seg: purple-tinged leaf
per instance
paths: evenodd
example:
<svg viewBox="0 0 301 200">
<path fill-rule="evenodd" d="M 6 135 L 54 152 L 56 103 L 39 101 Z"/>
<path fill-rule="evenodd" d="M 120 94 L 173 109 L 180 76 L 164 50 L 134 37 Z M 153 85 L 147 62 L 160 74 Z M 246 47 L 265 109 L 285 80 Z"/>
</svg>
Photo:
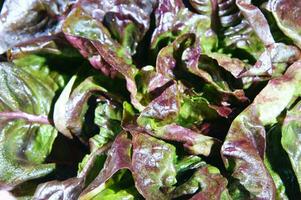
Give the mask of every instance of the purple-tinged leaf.
<svg viewBox="0 0 301 200">
<path fill-rule="evenodd" d="M 300 49 L 301 47 L 301 14 L 300 16 L 301 8 L 301 2 L 297 0 L 269 0 L 268 4 L 268 8 L 273 14 L 279 27 L 284 33 L 286 35 L 292 39 L 293 39 L 296 44 Z"/>
<path fill-rule="evenodd" d="M 64 89 L 55 105 L 54 112 L 54 122 L 58 130 L 66 136 L 72 138 L 72 135 L 80 136 L 82 132 L 82 128 L 85 114 L 86 114 L 88 108 L 87 103 L 90 97 L 95 93 L 107 92 L 105 91 L 107 90 L 103 88 L 96 83 L 93 77 L 89 77 L 87 78 L 75 88 L 72 90 L 73 87 L 76 80 L 76 76 L 74 76 L 69 82 Z"/>
<path fill-rule="evenodd" d="M 203 133 L 198 133 L 190 129 L 186 128 L 183 127 L 176 124 L 171 124 L 162 127 L 158 130 L 156 131 L 155 129 L 155 133 L 154 136 L 160 137 L 160 138 L 171 141 L 175 141 L 183 143 L 183 146 L 187 149 L 189 153 L 196 155 L 201 155 L 208 156 L 211 152 L 213 145 L 217 143 L 219 141 L 213 138 L 202 134 Z"/>
<path fill-rule="evenodd" d="M 104 156 L 105 154 L 111 146 L 110 143 L 100 148 L 99 148 L 86 157 L 79 167 L 83 167 L 76 177 L 72 178 L 62 181 L 51 181 L 40 184 L 37 188 L 34 195 L 34 199 L 40 200 L 49 199 L 54 199 L 73 200 L 77 200 L 80 194 L 84 189 L 88 182 L 90 178 L 91 173 L 95 173 L 95 164 L 98 168 L 97 164 L 99 156 Z"/>
<path fill-rule="evenodd" d="M 156 0 L 127 0 L 123 1 L 117 0 L 110 1 L 92 0 L 94 1 L 86 0 L 80 0 L 77 5 L 83 9 L 83 11 L 91 16 L 96 20 L 103 23 L 109 31 L 112 37 L 118 41 L 124 48 L 124 52 L 125 51 L 132 55 L 136 52 L 136 48 L 138 44 L 142 39 L 148 30 L 150 25 L 150 16 L 156 3 Z"/>
<path fill-rule="evenodd" d="M 147 199 L 154 200 L 162 200 L 170 198 L 170 192 L 174 189 L 173 185 L 177 182 L 176 177 L 176 167 L 175 169 L 176 156 L 175 147 L 161 140 L 155 138 L 143 133 L 133 133 L 133 145 L 132 168 L 133 175 L 136 187 L 141 194 Z"/>
<path fill-rule="evenodd" d="M 281 43 L 274 43 L 267 47 L 265 51 L 261 54 L 254 66 L 250 67 L 244 72 L 239 75 L 239 77 L 254 77 L 255 80 L 261 79 L 260 78 L 264 80 L 265 79 L 273 77 L 281 76 L 282 74 L 286 69 L 289 64 L 291 64 L 299 59 L 301 54 L 299 49 L 297 47 L 291 46 L 286 45 Z"/>
<path fill-rule="evenodd" d="M 221 28 L 220 31 L 223 35 L 224 47 L 230 51 L 237 50 L 237 51 L 246 52 L 252 56 L 256 59 L 259 57 L 264 50 L 266 44 L 273 43 L 274 40 L 271 34 L 267 21 L 264 16 L 258 8 L 251 4 L 251 0 L 218 0 L 218 14 L 220 21 Z M 266 35 L 257 35 L 262 33 L 266 33 Z"/>
<path fill-rule="evenodd" d="M 223 80 L 223 76 L 222 72 L 218 67 L 211 63 L 207 64 L 207 60 L 202 60 L 202 55 L 203 53 L 199 44 L 199 42 L 194 34 L 183 34 L 175 39 L 174 42 L 163 48 L 161 50 L 158 55 L 156 63 L 156 68 L 157 72 L 163 74 L 168 78 L 172 79 L 176 78 L 174 71 L 179 70 L 185 70 L 199 77 L 206 83 L 213 87 L 224 96 L 232 96 L 236 97 L 239 101 L 244 101 L 247 99 L 244 94 L 243 90 L 237 90 L 231 91 L 228 84 Z M 181 56 L 181 63 L 177 63 L 177 59 L 175 58 L 175 54 L 179 53 L 181 48 L 185 48 Z M 185 69 L 178 69 L 181 65 L 185 65 L 182 67 Z M 240 72 L 244 69 L 239 69 Z M 223 63 L 225 65 L 229 63 Z M 232 69 L 228 71 L 232 72 Z"/>
<path fill-rule="evenodd" d="M 9 60 L 13 60 L 24 57 L 25 56 L 29 54 L 48 54 L 59 55 L 63 54 L 64 47 L 65 49 L 69 48 L 69 46 L 66 41 L 61 38 L 57 36 L 44 36 L 46 37 L 41 37 L 15 46 L 8 50 L 7 54 Z"/>
<path fill-rule="evenodd" d="M 202 123 L 203 118 L 202 117 L 203 115 L 209 118 L 212 117 L 213 119 L 217 116 L 216 110 L 212 109 L 209 104 L 200 99 L 200 101 L 195 101 L 199 107 L 194 108 L 198 110 L 194 110 L 193 103 L 195 102 L 185 102 L 183 99 L 183 95 L 180 88 L 179 89 L 175 83 L 168 88 L 158 97 L 151 102 L 141 113 L 137 120 L 138 125 L 140 126 L 150 134 L 163 139 L 173 141 L 181 142 L 187 150 L 194 154 L 209 155 L 212 145 L 216 142 L 213 138 L 203 135 L 192 130 L 188 128 L 185 128 L 173 122 L 183 123 L 183 124 L 192 126 L 193 125 L 186 123 L 192 120 L 192 124 L 196 123 L 197 124 Z M 186 98 L 194 98 L 189 96 Z M 190 103 L 192 103 L 192 108 Z"/>
<path fill-rule="evenodd" d="M 168 39 L 172 41 L 178 36 L 188 33 L 194 33 L 200 41 L 200 45 L 203 51 L 210 52 L 216 45 L 217 41 L 217 37 L 211 27 L 212 25 L 211 19 L 216 5 L 214 2 L 206 0 L 202 2 L 202 6 L 198 5 L 196 1 L 194 1 L 193 6 L 195 6 L 198 13 L 191 12 L 188 8 L 186 8 L 181 0 L 158 0 L 158 6 L 155 10 L 156 24 L 156 28 L 153 33 L 152 37 L 152 41 L 151 48 L 157 48 L 161 40 Z"/>
<path fill-rule="evenodd" d="M 111 67 L 116 71 L 117 71 L 124 76 L 127 82 L 127 88 L 131 95 L 132 104 L 139 110 L 143 109 L 143 106 L 139 102 L 137 98 L 137 87 L 135 81 L 135 75 L 137 74 L 137 70 L 132 63 L 131 55 L 124 51 L 119 43 L 112 39 L 110 33 L 102 23 L 94 19 L 82 10 L 82 8 L 78 7 L 70 13 L 64 23 L 63 30 L 68 40 L 76 47 L 80 47 L 81 51 L 80 51 L 84 56 L 88 56 L 91 64 L 94 64 L 95 68 L 112 71 L 106 67 L 100 67 L 94 59 L 99 59 L 100 62 L 102 59 Z M 91 53 L 86 52 L 87 46 Z M 84 45 L 86 41 L 89 45 Z M 97 57 L 98 54 L 102 57 Z M 83 46 L 86 49 L 82 49 Z"/>
<path fill-rule="evenodd" d="M 64 15 L 68 10 L 68 8 L 72 5 L 72 1 L 66 0 L 56 0 L 52 1 L 40 0 L 7 0 L 4 4 L 1 12 L 0 19 L 0 36 L 1 34 L 0 43 L 0 55 L 6 51 L 13 46 L 34 40 L 38 38 L 56 34 L 61 32 L 61 22 Z"/>
<path fill-rule="evenodd" d="M 39 185 L 35 192 L 33 199 L 38 200 L 52 199 L 69 200 L 74 200 L 78 199 L 78 197 L 84 186 L 82 178 L 71 178 L 64 181 L 50 181 Z"/>
<path fill-rule="evenodd" d="M 127 134 L 125 132 L 121 132 L 116 138 L 112 145 L 110 150 L 108 151 L 108 155 L 102 170 L 99 174 L 89 186 L 81 193 L 80 198 L 81 199 L 83 200 L 92 198 L 94 196 L 101 191 L 104 187 L 105 182 L 117 172 L 122 169 L 132 169 L 131 160 L 131 152 L 132 144 L 131 140 L 127 138 Z"/>
<path fill-rule="evenodd" d="M 82 56 L 88 60 L 94 68 L 101 71 L 104 75 L 114 78 L 118 73 L 118 71 L 111 67 L 99 54 L 96 49 L 88 39 L 75 37 L 71 36 L 67 36 L 67 38 L 72 45 L 77 49 L 78 49 Z"/>
<path fill-rule="evenodd" d="M 280 43 L 275 43 L 268 22 L 262 12 L 256 6 L 252 5 L 250 1 L 242 0 L 235 0 L 236 4 L 232 1 L 220 1 L 219 5 L 220 9 L 219 13 L 221 18 L 221 25 L 229 28 L 225 32 L 225 41 L 227 46 L 231 46 L 236 45 L 237 48 L 241 48 L 246 50 L 254 56 L 258 60 L 254 66 L 246 68 L 239 77 L 252 77 L 251 81 L 258 81 L 268 79 L 272 77 L 281 75 L 288 65 L 300 58 L 300 51 L 296 48 L 292 46 L 287 46 Z M 236 11 L 236 14 L 232 13 Z M 232 27 L 229 27 L 230 23 Z"/>
<path fill-rule="evenodd" d="M 54 122 L 57 129 L 66 136 L 70 138 L 74 136 L 78 137 L 84 144 L 90 145 L 90 150 L 97 149 L 116 137 L 115 136 L 121 131 L 122 105 L 123 98 L 121 90 L 125 88 L 124 83 L 119 81 L 121 80 L 116 78 L 114 83 L 110 82 L 110 78 L 100 75 L 88 76 L 84 79 L 79 76 L 80 72 L 77 75 L 72 77 L 60 95 L 54 107 Z"/>
<path fill-rule="evenodd" d="M 149 102 L 158 96 L 169 86 L 173 83 L 173 82 L 174 81 L 160 73 L 156 72 L 154 67 L 149 65 L 144 67 L 143 67 L 137 75 L 136 78 L 136 82 L 138 86 L 139 84 L 138 91 L 141 96 L 140 100 L 141 104 L 145 106 L 149 104 Z"/>
<path fill-rule="evenodd" d="M 238 179 L 243 186 L 253 195 L 257 198 L 267 199 L 271 199 L 275 198 L 275 185 L 263 162 L 263 158 L 265 150 L 265 140 L 266 136 L 264 126 L 273 124 L 280 113 L 294 101 L 301 93 L 300 87 L 301 79 L 301 62 L 298 61 L 291 65 L 284 75 L 278 78 L 272 79 L 267 85 L 256 97 L 252 104 L 247 108 L 233 121 L 224 143 L 221 151 L 226 167 L 233 171 L 232 176 Z"/>
<path fill-rule="evenodd" d="M 227 181 L 220 173 L 218 169 L 212 166 L 203 163 L 203 166 L 202 166 L 183 184 L 179 186 L 174 190 L 173 195 L 174 198 L 184 195 L 190 195 L 195 193 L 190 200 L 200 200 L 198 199 L 207 200 L 215 200 L 224 199 L 226 200 L 231 198 L 228 193 L 227 188 Z"/>
<path fill-rule="evenodd" d="M 236 4 L 240 10 L 242 14 L 249 23 L 249 24 L 266 47 L 267 46 L 268 46 L 275 43 L 274 39 L 271 33 L 269 25 L 265 17 L 259 8 L 249 3 L 251 1 L 247 0 L 236 0 Z"/>
<path fill-rule="evenodd" d="M 114 51 L 110 49 L 105 46 L 98 43 L 93 43 L 96 48 L 105 59 L 107 63 L 108 63 L 112 66 L 125 77 L 127 84 L 127 88 L 131 95 L 131 103 L 139 110 L 143 109 L 144 107 L 139 101 L 137 96 L 138 96 L 137 88 L 135 80 L 135 76 L 137 72 L 137 69 L 130 65 L 129 65 L 123 61 L 123 59 L 117 56 L 116 55 Z"/>
<path fill-rule="evenodd" d="M 215 60 L 218 64 L 220 66 L 232 74 L 235 78 L 239 78 L 239 75 L 250 66 L 246 63 L 237 58 L 232 58 L 229 56 L 228 55 L 215 52 L 211 52 L 213 53 L 207 53 L 206 55 L 211 58 Z"/>
</svg>

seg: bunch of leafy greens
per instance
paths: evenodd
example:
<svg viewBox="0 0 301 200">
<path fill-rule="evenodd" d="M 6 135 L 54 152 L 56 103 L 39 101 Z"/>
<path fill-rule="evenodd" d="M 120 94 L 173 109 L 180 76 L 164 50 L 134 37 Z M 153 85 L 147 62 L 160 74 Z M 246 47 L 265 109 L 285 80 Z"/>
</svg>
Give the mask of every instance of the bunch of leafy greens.
<svg viewBox="0 0 301 200">
<path fill-rule="evenodd" d="M 301 1 L 296 0 L 93 0 L 6 0 L 0 3 L 0 189 L 9 191 L 16 199 L 110 200 L 139 199 L 155 200 L 184 199 L 200 200 L 237 199 L 301 199 Z"/>
</svg>

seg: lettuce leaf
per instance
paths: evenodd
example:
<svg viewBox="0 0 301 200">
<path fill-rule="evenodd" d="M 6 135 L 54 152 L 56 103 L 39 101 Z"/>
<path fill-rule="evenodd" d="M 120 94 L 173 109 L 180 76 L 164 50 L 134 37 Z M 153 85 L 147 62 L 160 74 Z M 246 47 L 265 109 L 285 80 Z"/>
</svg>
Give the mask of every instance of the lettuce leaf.
<svg viewBox="0 0 301 200">
<path fill-rule="evenodd" d="M 299 1 L 289 0 L 270 0 L 268 3 L 268 8 L 272 13 L 279 27 L 283 32 L 283 33 L 289 37 L 294 40 L 295 44 L 300 48 L 301 44 L 301 30 L 300 23 L 301 19 L 300 16 L 295 14 L 300 12 L 300 3 Z M 289 10 L 291 12 L 286 12 Z"/>
<path fill-rule="evenodd" d="M 47 72 L 41 70 L 33 72 L 31 68 L 26 66 L 19 67 L 11 63 L 2 62 L 0 65 L 1 89 L 0 100 L 0 117 L 1 131 L 0 138 L 1 143 L 0 158 L 1 162 L 0 167 L 0 177 L 2 184 L 8 185 L 12 187 L 25 181 L 45 176 L 54 170 L 55 164 L 43 164 L 46 158 L 50 153 L 53 143 L 57 135 L 55 128 L 51 125 L 50 110 L 55 95 L 55 91 L 59 89 L 59 85 L 51 77 Z"/>
<path fill-rule="evenodd" d="M 41 0 L 8 0 L 4 2 L 3 7 L 1 11 L 0 32 L 1 37 L 0 42 L 0 54 L 4 53 L 10 48 L 20 44 L 30 42 L 38 38 L 49 37 L 49 36 L 57 34 L 61 32 L 61 27 L 62 17 L 69 8 L 74 2 L 67 0 L 58 0 L 51 2 L 45 0 L 39 1 Z"/>
<path fill-rule="evenodd" d="M 300 132 L 299 131 L 300 125 L 299 120 L 300 102 L 296 102 L 298 103 L 288 111 L 283 123 L 284 123 L 282 127 L 282 134 L 281 143 L 284 149 L 287 153 L 291 163 L 292 167 L 297 178 L 299 185 L 299 189 L 301 186 L 301 181 L 300 172 L 301 168 L 299 155 L 298 153 L 300 150 L 300 145 L 299 147 L 300 140 L 299 136 Z"/>
<path fill-rule="evenodd" d="M 222 148 L 221 152 L 226 166 L 231 172 L 233 177 L 239 179 L 240 183 L 256 198 L 275 198 L 275 185 L 271 177 L 263 163 L 263 158 L 265 153 L 266 143 L 266 134 L 264 126 L 270 125 L 276 123 L 276 119 L 284 109 L 290 105 L 300 94 L 300 90 L 299 86 L 300 82 L 300 73 L 301 65 L 300 60 L 291 65 L 284 75 L 276 79 L 271 80 L 267 85 L 256 97 L 251 105 L 245 109 L 242 113 L 238 115 L 232 123 Z"/>
<path fill-rule="evenodd" d="M 299 128 L 301 70 L 300 17 L 301 6 L 298 0 L 269 0 L 264 1 L 238 0 L 76 0 L 6 0 L 0 3 L 0 190 L 5 190 L 19 199 L 79 199 L 83 200 L 98 199 L 110 200 L 117 199 L 167 199 L 300 199 L 301 194 Z"/>
</svg>

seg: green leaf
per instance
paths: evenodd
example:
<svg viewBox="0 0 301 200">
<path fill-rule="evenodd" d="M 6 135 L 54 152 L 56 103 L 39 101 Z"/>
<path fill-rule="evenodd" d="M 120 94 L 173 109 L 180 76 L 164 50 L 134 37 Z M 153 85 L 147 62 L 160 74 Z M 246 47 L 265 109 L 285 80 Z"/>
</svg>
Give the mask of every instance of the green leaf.
<svg viewBox="0 0 301 200">
<path fill-rule="evenodd" d="M 300 115 L 301 109 L 301 102 L 299 101 L 293 108 L 288 111 L 286 116 L 284 120 L 284 123 L 282 127 L 282 134 L 281 143 L 284 149 L 287 153 L 289 157 L 292 166 L 298 181 L 300 190 L 301 190 L 301 154 L 300 156 L 301 148 L 301 136 L 300 138 L 301 130 L 301 124 L 300 120 L 301 114 Z"/>
<path fill-rule="evenodd" d="M 131 173 L 127 170 L 121 170 L 118 172 L 105 183 L 104 189 L 91 199 L 92 200 L 133 200 L 142 199 L 135 187 L 133 179 Z"/>
<path fill-rule="evenodd" d="M 47 156 L 50 152 L 55 138 L 56 138 L 57 132 L 50 124 L 48 117 L 56 90 L 59 89 L 59 85 L 49 76 L 49 72 L 46 67 L 39 68 L 35 70 L 33 68 L 33 63 L 24 65 L 24 67 L 19 67 L 9 63 L 0 63 L 0 91 L 1 89 L 0 99 L 0 180 L 6 184 L 14 186 L 25 181 L 44 176 L 54 170 L 55 164 L 43 164 Z M 22 63 L 19 59 L 19 66 Z"/>
<path fill-rule="evenodd" d="M 99 133 L 89 139 L 90 146 L 92 149 L 91 151 L 98 148 L 102 146 L 110 141 L 114 140 L 115 136 L 119 133 L 121 132 L 121 126 L 122 112 L 121 105 L 115 104 L 106 100 L 104 100 L 99 102 L 95 110 L 95 115 L 94 122 L 99 128 Z"/>
<path fill-rule="evenodd" d="M 266 166 L 274 181 L 276 188 L 276 198 L 281 199 L 286 199 L 284 198 L 293 199 L 297 198 L 301 195 L 298 184 L 298 181 L 296 177 L 288 155 L 287 154 L 281 143 L 282 137 L 282 130 L 283 126 L 282 116 L 279 117 L 279 122 L 270 128 L 267 133 L 266 151 L 264 159 L 264 163 Z"/>
</svg>

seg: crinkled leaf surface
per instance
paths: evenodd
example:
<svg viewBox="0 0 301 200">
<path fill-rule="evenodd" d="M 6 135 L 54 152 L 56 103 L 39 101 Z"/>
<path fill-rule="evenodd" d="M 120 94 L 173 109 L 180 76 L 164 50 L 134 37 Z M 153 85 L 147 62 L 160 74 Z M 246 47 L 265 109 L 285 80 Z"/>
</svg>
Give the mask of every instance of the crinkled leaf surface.
<svg viewBox="0 0 301 200">
<path fill-rule="evenodd" d="M 166 143 L 162 141 L 145 134 L 141 133 L 134 133 L 133 138 L 133 146 L 132 167 L 133 175 L 137 189 L 146 199 L 170 199 L 170 192 L 174 187 L 173 185 L 177 182 L 176 177 L 176 170 L 175 166 L 176 158 L 175 147 Z"/>
<path fill-rule="evenodd" d="M 193 124 L 199 124 L 203 121 L 201 114 L 214 117 L 218 116 L 215 110 L 209 107 L 207 102 L 203 99 L 198 99 L 201 100 L 197 102 L 197 98 L 194 102 L 194 107 L 198 102 L 198 107 L 196 108 L 191 106 L 190 102 L 184 101 L 180 88 L 177 88 L 176 83 L 168 88 L 157 98 L 152 101 L 141 113 L 137 120 L 138 125 L 142 126 L 153 135 L 160 138 L 173 141 L 183 142 L 185 147 L 194 154 L 198 154 L 209 155 L 211 147 L 215 142 L 214 138 L 209 137 L 196 132 L 190 129 Z M 182 126 L 181 127 L 182 123 L 186 125 L 190 125 L 190 127 L 186 128 Z M 191 96 L 186 98 L 192 98 Z M 178 124 L 174 123 L 178 121 Z M 190 121 L 190 123 L 186 123 Z"/>
<path fill-rule="evenodd" d="M 53 1 L 39 0 L 6 0 L 1 11 L 0 19 L 0 33 L 1 37 L 0 42 L 0 55 L 6 51 L 10 48 L 16 45 L 23 43 L 28 42 L 34 39 L 47 36 L 56 34 L 61 32 L 61 22 L 60 17 L 62 17 L 72 3 L 72 0 L 57 0 Z"/>
<path fill-rule="evenodd" d="M 118 72 L 124 76 L 127 82 L 127 89 L 130 91 L 133 105 L 140 110 L 144 107 L 139 102 L 137 98 L 137 87 L 135 81 L 135 77 L 137 70 L 133 63 L 131 55 L 132 50 L 127 47 L 129 46 L 123 47 L 119 40 L 114 40 L 110 31 L 110 26 L 106 27 L 104 23 L 102 23 L 102 18 L 109 15 L 100 14 L 95 16 L 93 14 L 93 10 L 86 6 L 85 1 L 79 3 L 77 7 L 71 12 L 64 23 L 63 30 L 70 42 L 79 49 L 83 56 L 89 58 L 90 62 L 94 67 L 102 70 L 102 72 L 108 75 L 113 71 Z M 116 23 L 120 22 L 125 26 L 124 30 L 116 31 L 119 36 L 120 31 L 127 31 L 122 35 L 126 35 L 134 29 L 136 25 L 131 25 L 131 20 L 138 18 L 138 27 L 139 24 L 143 26 L 146 31 L 149 25 L 149 14 L 152 10 L 152 1 L 144 1 L 140 3 L 128 1 L 123 3 L 116 1 L 115 4 L 99 4 L 100 6 L 104 6 L 103 10 L 108 8 L 108 12 L 113 14 L 113 15 L 108 17 L 120 17 L 121 19 L 116 19 Z M 130 13 L 124 16 L 130 20 L 122 19 L 123 16 L 114 15 L 114 11 L 116 9 L 120 9 Z M 134 46 L 136 46 L 137 41 L 133 40 Z M 139 41 L 139 34 L 134 34 L 138 36 L 137 40 Z M 121 40 L 127 40 L 127 38 L 121 38 Z M 132 3 L 136 3 L 135 7 Z M 143 11 L 142 8 L 146 8 Z M 98 6 L 98 4 L 93 5 Z M 109 25 L 116 26 L 111 24 Z"/>
<path fill-rule="evenodd" d="M 112 146 L 108 153 L 108 156 L 105 162 L 102 170 L 92 183 L 81 193 L 80 198 L 84 200 L 92 198 L 102 191 L 105 187 L 106 181 L 107 181 L 117 172 L 122 169 L 131 169 L 131 149 L 132 145 L 131 141 L 127 138 L 127 134 L 125 133 L 120 133 L 118 137 L 117 137 L 112 145 Z"/>
<path fill-rule="evenodd" d="M 227 167 L 233 172 L 232 176 L 240 180 L 240 182 L 255 197 L 264 199 L 275 198 L 275 185 L 271 177 L 263 163 L 263 158 L 265 150 L 265 143 L 266 135 L 264 126 L 275 123 L 278 115 L 296 99 L 300 95 L 301 67 L 301 62 L 298 61 L 291 65 L 284 75 L 276 79 L 271 80 L 267 85 L 256 97 L 252 104 L 247 108 L 233 121 L 222 148 L 221 152 Z"/>
<path fill-rule="evenodd" d="M 193 194 L 197 192 L 191 199 L 195 200 L 200 199 L 231 199 L 231 198 L 228 193 L 226 186 L 227 186 L 227 182 L 225 178 L 221 175 L 218 169 L 207 164 L 203 163 L 201 167 L 191 176 L 189 180 L 175 189 L 173 193 L 173 197 L 177 197 L 181 195 L 184 195 Z"/>
<path fill-rule="evenodd" d="M 152 48 L 158 48 L 159 43 L 163 40 L 174 40 L 178 36 L 187 33 L 194 33 L 200 41 L 200 46 L 205 52 L 209 51 L 215 47 L 217 42 L 217 37 L 211 26 L 212 26 L 211 18 L 213 14 L 214 2 L 206 0 L 202 2 L 198 3 L 197 1 L 191 1 L 192 5 L 198 12 L 198 13 L 191 12 L 184 4 L 181 0 L 158 0 L 158 5 L 155 11 L 156 23 L 156 27 L 153 33 L 152 38 Z"/>
<path fill-rule="evenodd" d="M 300 49 L 301 45 L 301 19 L 299 14 L 301 11 L 301 5 L 300 1 L 292 0 L 270 0 L 268 3 L 268 8 L 273 14 L 276 20 L 279 27 L 286 35 L 294 40 L 296 44 Z"/>
<path fill-rule="evenodd" d="M 301 83 L 299 1 L 287 0 L 254 1 L 248 0 L 77 0 L 6 0 L 3 4 L 0 21 L 0 188 L 10 191 L 19 198 L 48 199 L 100 199 L 105 200 L 130 199 L 300 199 L 299 120 Z M 68 166 L 66 172 L 61 172 L 60 165 Z M 56 138 L 57 132 L 64 134 Z M 63 157 L 70 150 L 70 155 Z"/>
</svg>

